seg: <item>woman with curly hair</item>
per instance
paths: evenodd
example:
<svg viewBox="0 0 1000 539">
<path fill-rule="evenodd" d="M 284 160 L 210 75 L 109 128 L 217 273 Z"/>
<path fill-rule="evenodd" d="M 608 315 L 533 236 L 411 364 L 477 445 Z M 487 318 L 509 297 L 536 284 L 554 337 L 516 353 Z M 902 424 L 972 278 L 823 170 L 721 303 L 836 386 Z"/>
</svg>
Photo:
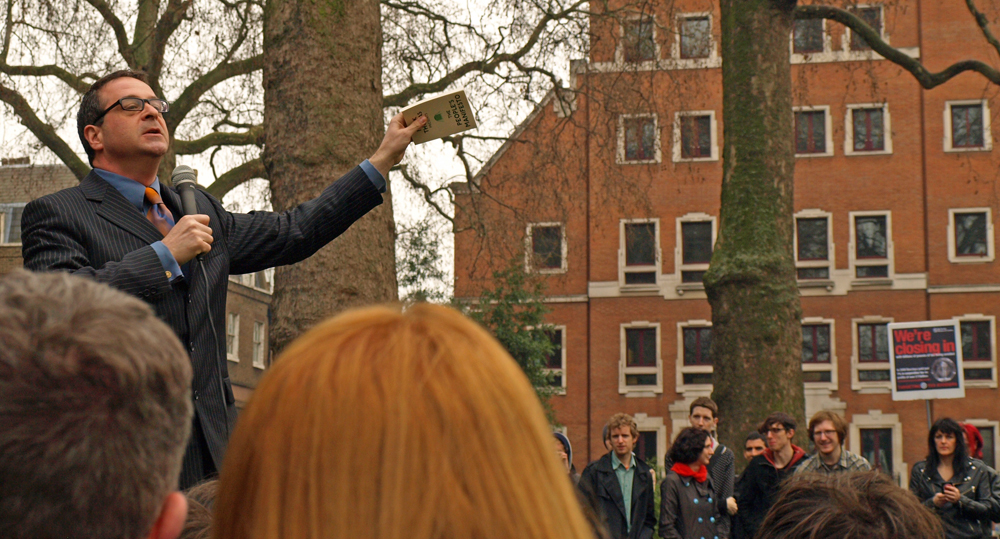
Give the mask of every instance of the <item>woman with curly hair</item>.
<svg viewBox="0 0 1000 539">
<path fill-rule="evenodd" d="M 699 429 L 686 428 L 678 435 L 669 451 L 668 458 L 673 464 L 661 486 L 659 535 L 666 539 L 708 538 L 729 537 L 728 527 L 721 519 L 711 479 L 708 474 L 707 466 L 713 454 L 712 441 L 707 432 Z"/>
</svg>

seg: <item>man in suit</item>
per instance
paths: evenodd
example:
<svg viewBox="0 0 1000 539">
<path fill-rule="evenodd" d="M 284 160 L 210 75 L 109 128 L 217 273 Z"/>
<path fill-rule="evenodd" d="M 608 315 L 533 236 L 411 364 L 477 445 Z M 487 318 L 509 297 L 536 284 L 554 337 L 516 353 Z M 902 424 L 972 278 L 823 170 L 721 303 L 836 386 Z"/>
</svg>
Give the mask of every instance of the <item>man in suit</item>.
<svg viewBox="0 0 1000 539">
<path fill-rule="evenodd" d="M 587 496 L 598 503 L 598 513 L 603 515 L 607 529 L 613 539 L 652 539 L 656 524 L 653 480 L 649 466 L 641 460 L 632 452 L 638 439 L 637 424 L 630 415 L 619 413 L 611 417 L 606 428 L 612 450 L 598 460 L 589 464 L 581 475 L 579 486 Z"/>
<path fill-rule="evenodd" d="M 78 115 L 78 133 L 94 169 L 79 185 L 33 201 L 25 207 L 22 218 L 22 248 L 25 267 L 32 270 L 63 270 L 92 278 L 144 299 L 175 332 L 190 354 L 194 371 L 192 388 L 195 416 L 181 474 L 182 489 L 218 472 L 236 413 L 225 357 L 225 311 L 228 275 L 256 272 L 269 267 L 295 263 L 313 254 L 381 202 L 389 169 L 400 161 L 413 133 L 426 123 L 423 118 L 406 127 L 400 114 L 393 118 L 376 153 L 328 187 L 319 197 L 283 213 L 234 214 L 226 211 L 217 199 L 196 190 L 197 213 L 184 216 L 178 193 L 158 180 L 157 171 L 170 140 L 162 113 L 168 113 L 169 103 L 157 98 L 142 73 L 124 70 L 100 78 L 84 96 Z"/>
</svg>

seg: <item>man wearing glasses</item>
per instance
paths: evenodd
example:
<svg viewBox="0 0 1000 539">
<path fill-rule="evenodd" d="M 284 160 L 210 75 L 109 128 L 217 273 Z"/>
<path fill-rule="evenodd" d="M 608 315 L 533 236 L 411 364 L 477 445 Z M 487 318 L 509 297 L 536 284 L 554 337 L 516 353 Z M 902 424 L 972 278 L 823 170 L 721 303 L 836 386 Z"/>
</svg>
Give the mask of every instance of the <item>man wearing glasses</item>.
<svg viewBox="0 0 1000 539">
<path fill-rule="evenodd" d="M 376 153 L 325 189 L 319 197 L 283 213 L 234 214 L 226 211 L 218 201 L 198 189 L 195 196 L 198 213 L 185 216 L 177 190 L 164 185 L 156 173 L 171 141 L 163 114 L 169 114 L 169 104 L 155 95 L 143 73 L 123 69 L 99 79 L 84 96 L 77 116 L 78 133 L 93 169 L 79 185 L 33 201 L 25 207 L 22 218 L 22 249 L 25 268 L 36 271 L 61 270 L 89 277 L 144 299 L 174 331 L 188 350 L 194 371 L 192 387 L 195 415 L 180 480 L 182 490 L 218 472 L 236 415 L 235 402 L 227 372 L 224 334 L 228 276 L 302 261 L 345 230 L 355 221 L 381 202 L 389 169 L 401 160 L 413 133 L 425 124 L 423 118 L 405 128 L 401 114 L 392 119 Z M 196 264 L 191 261 L 203 253 L 204 260 Z"/>
<path fill-rule="evenodd" d="M 766 439 L 768 448 L 760 455 L 754 457 L 747 466 L 741 477 L 741 488 L 736 499 L 739 510 L 740 537 L 754 537 L 768 511 L 776 499 L 782 482 L 794 473 L 795 469 L 801 465 L 806 453 L 799 447 L 791 443 L 797 426 L 794 417 L 782 412 L 774 412 L 767 417 L 758 429 Z"/>
<path fill-rule="evenodd" d="M 871 464 L 863 457 L 843 449 L 842 445 L 846 437 L 847 424 L 841 416 L 835 412 L 823 410 L 812 416 L 808 425 L 808 431 L 818 453 L 805 459 L 795 472 L 796 474 L 811 473 L 833 474 L 856 471 L 871 471 Z"/>
</svg>

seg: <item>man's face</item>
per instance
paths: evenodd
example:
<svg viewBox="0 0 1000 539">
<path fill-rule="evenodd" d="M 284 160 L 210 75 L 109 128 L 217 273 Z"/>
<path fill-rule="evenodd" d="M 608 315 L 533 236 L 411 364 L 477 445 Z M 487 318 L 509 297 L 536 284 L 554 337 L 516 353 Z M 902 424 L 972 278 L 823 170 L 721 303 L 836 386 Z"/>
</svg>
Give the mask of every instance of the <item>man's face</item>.
<svg viewBox="0 0 1000 539">
<path fill-rule="evenodd" d="M 794 430 L 788 430 L 780 423 L 773 423 L 766 429 L 767 446 L 774 452 L 779 452 L 789 446 L 794 435 Z"/>
<path fill-rule="evenodd" d="M 709 409 L 704 407 L 696 406 L 693 409 L 689 418 L 690 425 L 694 428 L 708 432 L 714 431 L 718 423 L 718 419 L 714 417 L 713 412 Z"/>
<path fill-rule="evenodd" d="M 161 114 L 147 103 L 141 111 L 125 111 L 118 105 L 106 114 L 96 133 L 98 145 L 91 141 L 91 146 L 103 153 L 105 158 L 113 161 L 127 159 L 138 156 L 161 157 L 168 151 L 169 137 L 165 121 Z M 111 81 L 98 92 L 102 110 L 106 109 L 123 97 L 136 97 L 146 99 L 157 97 L 150 87 L 142 81 L 129 77 L 123 77 Z"/>
<path fill-rule="evenodd" d="M 832 421 L 825 420 L 814 426 L 813 432 L 813 441 L 816 448 L 819 453 L 826 455 L 834 453 L 840 446 L 839 436 Z"/>
<path fill-rule="evenodd" d="M 746 441 L 744 451 L 745 460 L 750 461 L 755 457 L 763 453 L 766 447 L 763 439 L 754 439 Z"/>
<path fill-rule="evenodd" d="M 637 440 L 633 435 L 630 427 L 624 426 L 611 429 L 610 437 L 612 448 L 616 455 L 620 458 L 631 453 Z"/>
</svg>

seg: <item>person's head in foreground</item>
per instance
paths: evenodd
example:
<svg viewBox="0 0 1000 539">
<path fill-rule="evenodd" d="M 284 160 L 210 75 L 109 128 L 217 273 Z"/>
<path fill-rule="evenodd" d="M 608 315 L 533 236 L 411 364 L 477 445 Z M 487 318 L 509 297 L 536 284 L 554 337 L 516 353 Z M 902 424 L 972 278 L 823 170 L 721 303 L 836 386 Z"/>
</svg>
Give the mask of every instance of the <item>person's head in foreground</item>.
<svg viewBox="0 0 1000 539">
<path fill-rule="evenodd" d="M 289 346 L 258 385 L 233 434 L 220 479 L 213 538 L 279 539 L 376 537 L 380 539 L 467 538 L 583 538 L 591 535 L 565 471 L 554 455 L 552 432 L 532 387 L 516 363 L 486 331 L 456 311 L 442 306 L 419 304 L 402 312 L 397 308 L 373 307 L 346 312 L 315 327 Z"/>
<path fill-rule="evenodd" d="M 185 498 L 176 491 L 181 462 L 191 423 L 191 366 L 186 352 L 170 328 L 158 319 L 144 302 L 100 283 L 62 273 L 36 274 L 20 270 L 0 279 L 0 426 L 0 537 L 7 539 L 64 539 L 68 537 L 131 539 L 173 539 L 181 532 L 187 510 Z"/>
<path fill-rule="evenodd" d="M 787 483 L 769 512 L 755 538 L 760 539 L 941 539 L 943 535 L 940 520 L 911 493 L 895 485 L 891 479 L 881 472 L 869 471 L 831 475 L 825 474 L 805 474 Z"/>
</svg>

